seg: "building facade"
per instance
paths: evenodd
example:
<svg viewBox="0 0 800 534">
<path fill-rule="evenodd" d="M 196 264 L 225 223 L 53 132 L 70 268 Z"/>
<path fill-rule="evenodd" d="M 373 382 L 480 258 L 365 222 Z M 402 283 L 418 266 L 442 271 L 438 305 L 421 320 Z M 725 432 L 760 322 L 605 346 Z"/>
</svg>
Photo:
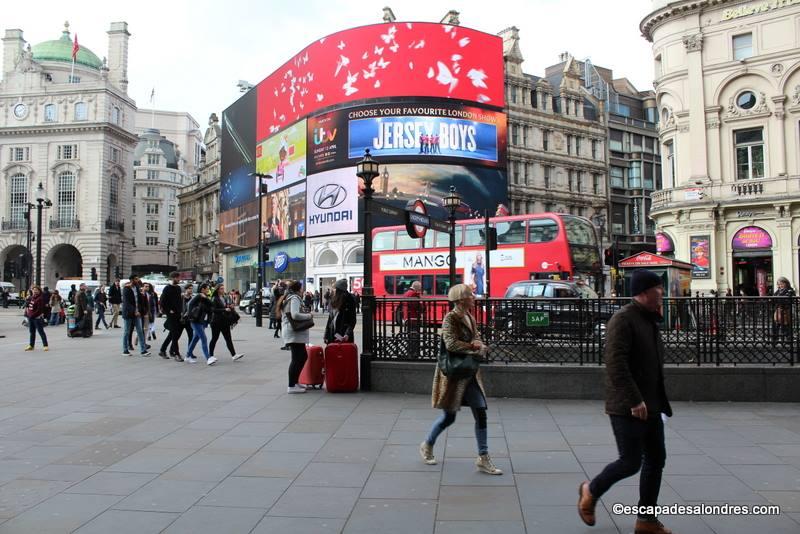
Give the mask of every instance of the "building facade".
<svg viewBox="0 0 800 534">
<path fill-rule="evenodd" d="M 137 141 L 134 131 L 135 102 L 127 95 L 127 65 L 129 34 L 126 22 L 113 22 L 108 32 L 108 61 L 102 61 L 89 49 L 81 46 L 72 64 L 73 39 L 67 23 L 60 38 L 31 46 L 24 40 L 22 30 L 7 29 L 3 41 L 2 81 L 0 85 L 0 197 L 0 267 L 3 279 L 22 287 L 27 276 L 35 280 L 33 261 L 27 251 L 36 231 L 36 213 L 33 209 L 33 234 L 28 234 L 27 215 L 40 184 L 44 195 L 53 205 L 43 212 L 41 277 L 43 285 L 53 286 L 59 278 L 96 278 L 108 282 L 118 270 L 125 273 L 131 264 L 130 198 L 133 192 L 133 151 Z"/>
<path fill-rule="evenodd" d="M 781 275 L 798 282 L 800 226 L 800 58 L 800 4 L 780 0 L 755 4 L 732 0 L 660 2 L 653 2 L 653 10 L 641 23 L 642 34 L 653 44 L 656 96 L 660 117 L 659 136 L 664 173 L 663 188 L 653 194 L 652 216 L 665 246 L 674 250 L 674 257 L 694 263 L 692 287 L 693 291 L 740 291 L 753 295 L 767 295 Z"/>
<path fill-rule="evenodd" d="M 176 144 L 169 140 L 157 129 L 147 129 L 140 137 L 134 153 L 134 186 L 132 206 L 133 210 L 131 222 L 134 239 L 132 245 L 132 271 L 141 275 L 156 273 L 167 274 L 176 267 L 178 227 L 180 219 L 178 209 L 178 192 L 193 180 L 184 170 L 185 167 Z"/>
<path fill-rule="evenodd" d="M 214 278 L 221 273 L 218 246 L 219 224 L 218 220 L 220 184 L 220 148 L 221 134 L 218 116 L 212 112 L 203 140 L 205 150 L 201 152 L 201 156 L 195 179 L 178 193 L 180 221 L 180 232 L 178 236 L 178 269 L 192 274 L 199 279 Z"/>
</svg>

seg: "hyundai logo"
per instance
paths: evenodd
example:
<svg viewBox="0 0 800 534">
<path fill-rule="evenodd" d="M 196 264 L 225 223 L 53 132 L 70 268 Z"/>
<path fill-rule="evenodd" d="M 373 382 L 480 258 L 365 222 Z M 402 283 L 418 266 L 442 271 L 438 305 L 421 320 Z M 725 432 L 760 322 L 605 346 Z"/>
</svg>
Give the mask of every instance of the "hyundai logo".
<svg viewBox="0 0 800 534">
<path fill-rule="evenodd" d="M 345 188 L 337 184 L 326 184 L 326 185 L 319 187 L 314 194 L 313 201 L 316 207 L 320 209 L 332 209 L 343 203 L 347 197 L 347 192 Z"/>
</svg>

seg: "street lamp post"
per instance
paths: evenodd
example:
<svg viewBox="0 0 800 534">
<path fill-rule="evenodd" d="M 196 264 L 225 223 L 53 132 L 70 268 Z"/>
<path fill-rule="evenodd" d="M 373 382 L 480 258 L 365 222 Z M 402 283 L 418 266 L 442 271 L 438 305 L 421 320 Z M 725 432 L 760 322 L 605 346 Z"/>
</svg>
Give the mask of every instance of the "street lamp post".
<svg viewBox="0 0 800 534">
<path fill-rule="evenodd" d="M 37 203 L 36 207 L 37 211 L 37 235 L 36 258 L 36 285 L 41 287 L 41 266 L 42 244 L 42 209 L 52 207 L 52 202 L 46 198 L 44 189 L 42 183 L 40 182 L 36 190 L 35 198 Z"/>
<path fill-rule="evenodd" d="M 258 179 L 258 206 L 259 210 L 258 223 L 259 230 L 258 245 L 258 251 L 257 255 L 258 259 L 257 279 L 256 302 L 255 310 L 256 318 L 256 327 L 263 327 L 262 308 L 263 304 L 262 289 L 264 285 L 264 270 L 263 241 L 264 237 L 263 222 L 263 210 L 262 201 L 265 184 L 265 180 L 272 179 L 272 175 L 255 172 L 250 174 Z"/>
<path fill-rule="evenodd" d="M 26 218 L 27 229 L 26 234 L 26 252 L 25 257 L 26 285 L 25 290 L 26 292 L 30 291 L 31 283 L 31 273 L 33 265 L 33 255 L 31 250 L 33 237 L 32 238 L 31 217 L 31 210 L 34 205 L 28 202 L 25 216 Z"/>
<path fill-rule="evenodd" d="M 369 149 L 365 149 L 365 156 L 358 162 L 356 175 L 364 181 L 364 286 L 362 290 L 363 303 L 362 310 L 364 321 L 362 332 L 361 376 L 360 389 L 366 391 L 371 390 L 371 362 L 373 350 L 373 335 L 375 304 L 372 275 L 372 225 L 371 202 L 374 191 L 373 186 L 373 180 L 379 176 L 379 163 L 371 157 Z"/>
<path fill-rule="evenodd" d="M 598 210 L 592 218 L 592 220 L 598 231 L 600 243 L 600 249 L 605 250 L 604 244 L 606 216 Z M 597 284 L 595 288 L 603 296 L 605 292 L 605 274 L 604 267 L 601 261 L 599 280 L 599 289 Z"/>
<path fill-rule="evenodd" d="M 455 214 L 462 202 L 462 198 L 456 190 L 455 186 L 451 186 L 449 194 L 442 199 L 444 207 L 448 210 L 449 214 L 450 231 L 449 252 L 449 287 L 453 287 L 456 282 L 456 260 L 455 227 Z"/>
<path fill-rule="evenodd" d="M 170 247 L 169 240 L 167 241 L 166 250 L 167 255 L 166 260 L 166 264 L 169 270 L 170 264 Z"/>
</svg>

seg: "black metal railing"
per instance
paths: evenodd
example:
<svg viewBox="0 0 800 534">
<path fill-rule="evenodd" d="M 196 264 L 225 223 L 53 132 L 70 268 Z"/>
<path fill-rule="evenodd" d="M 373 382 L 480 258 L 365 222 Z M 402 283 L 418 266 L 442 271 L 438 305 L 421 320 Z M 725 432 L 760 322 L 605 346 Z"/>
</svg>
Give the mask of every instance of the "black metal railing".
<svg viewBox="0 0 800 534">
<path fill-rule="evenodd" d="M 800 297 L 687 297 L 665 299 L 661 335 L 665 350 L 665 364 L 680 365 L 793 365 L 800 360 Z M 540 299 L 477 299 L 474 313 L 482 338 L 491 348 L 489 362 L 516 363 L 602 365 L 607 322 L 618 309 L 629 303 L 630 299 Z M 375 360 L 434 361 L 438 353 L 442 319 L 451 307 L 447 301 L 439 299 L 421 299 L 376 298 L 373 350 Z"/>
<path fill-rule="evenodd" d="M 0 229 L 3 231 L 22 231 L 27 229 L 27 220 L 23 219 L 17 219 L 7 220 L 3 219 L 0 223 Z"/>
<path fill-rule="evenodd" d="M 80 221 L 76 218 L 51 218 L 49 222 L 49 226 L 50 230 L 80 230 Z"/>
<path fill-rule="evenodd" d="M 114 218 L 107 218 L 105 221 L 105 230 L 113 230 L 121 232 L 124 232 L 124 221 L 119 221 Z"/>
</svg>

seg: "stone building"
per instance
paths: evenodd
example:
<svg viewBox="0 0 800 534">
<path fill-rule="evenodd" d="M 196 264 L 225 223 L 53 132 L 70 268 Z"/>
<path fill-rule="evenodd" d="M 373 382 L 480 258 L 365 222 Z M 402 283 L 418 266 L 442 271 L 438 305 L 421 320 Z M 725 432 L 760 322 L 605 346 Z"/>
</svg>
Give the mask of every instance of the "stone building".
<svg viewBox="0 0 800 534">
<path fill-rule="evenodd" d="M 220 272 L 218 244 L 219 226 L 218 220 L 220 183 L 220 150 L 221 132 L 218 116 L 213 112 L 209 118 L 208 125 L 203 140 L 205 151 L 201 153 L 198 170 L 195 179 L 179 192 L 180 232 L 178 238 L 178 268 L 182 271 L 190 271 L 199 279 L 215 278 Z"/>
<path fill-rule="evenodd" d="M 677 259 L 694 262 L 692 289 L 696 291 L 739 289 L 750 295 L 767 295 L 780 275 L 798 283 L 800 231 L 800 120 L 800 3 L 784 1 L 754 3 L 732 0 L 657 1 L 639 26 L 644 37 L 653 44 L 656 96 L 660 117 L 659 135 L 664 173 L 663 189 L 653 194 L 652 218 Z"/>
<path fill-rule="evenodd" d="M 102 60 L 82 44 L 73 63 L 72 52 L 74 40 L 66 23 L 60 38 L 31 46 L 24 40 L 22 29 L 7 29 L 3 41 L 2 80 L 0 84 L 0 198 L 0 266 L 2 278 L 22 287 L 27 273 L 36 280 L 26 248 L 29 241 L 26 214 L 40 184 L 44 195 L 53 205 L 43 213 L 42 250 L 42 284 L 52 286 L 61 277 L 111 279 L 117 269 L 125 273 L 131 264 L 130 247 L 126 256 L 125 245 L 131 241 L 130 200 L 133 191 L 132 156 L 137 140 L 134 130 L 135 103 L 127 93 L 127 67 L 129 34 L 126 22 L 113 22 L 108 32 L 108 60 Z M 34 233 L 36 214 L 33 210 Z"/>
</svg>

